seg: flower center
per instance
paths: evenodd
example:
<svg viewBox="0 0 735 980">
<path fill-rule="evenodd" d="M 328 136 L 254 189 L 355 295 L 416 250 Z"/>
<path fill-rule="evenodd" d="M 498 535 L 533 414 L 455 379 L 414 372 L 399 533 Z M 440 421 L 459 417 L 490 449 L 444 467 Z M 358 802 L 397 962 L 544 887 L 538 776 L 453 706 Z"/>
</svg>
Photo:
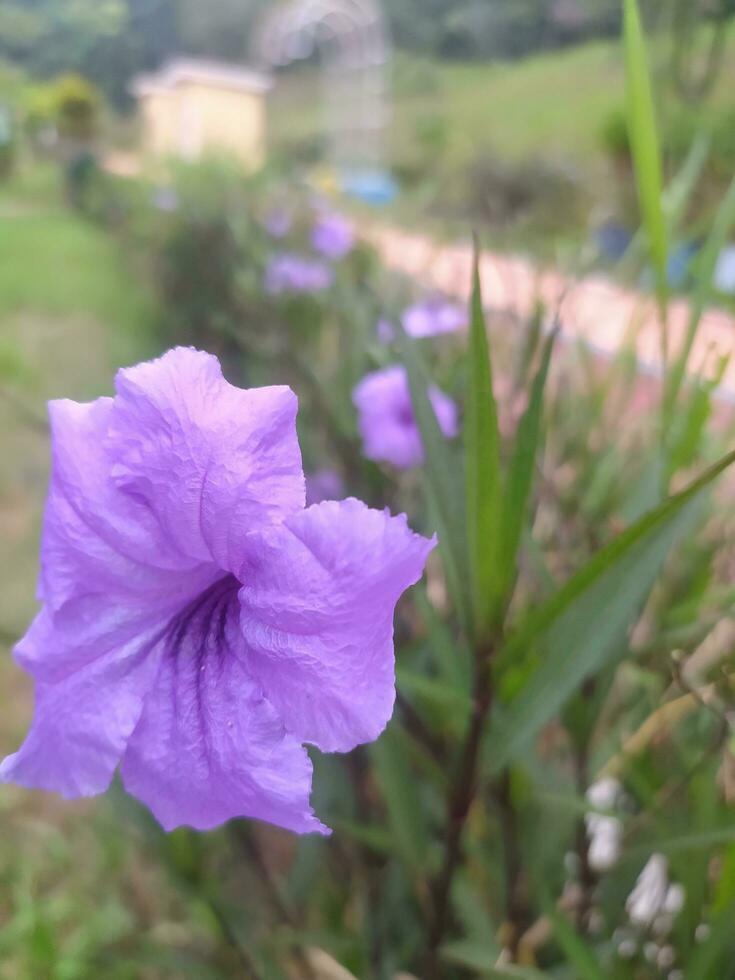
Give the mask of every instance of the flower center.
<svg viewBox="0 0 735 980">
<path fill-rule="evenodd" d="M 237 619 L 236 597 L 241 583 L 231 574 L 227 574 L 214 583 L 172 618 L 167 631 L 166 654 L 176 657 L 181 655 L 194 656 L 200 663 L 209 655 L 221 657 L 228 645 L 228 629 Z"/>
</svg>

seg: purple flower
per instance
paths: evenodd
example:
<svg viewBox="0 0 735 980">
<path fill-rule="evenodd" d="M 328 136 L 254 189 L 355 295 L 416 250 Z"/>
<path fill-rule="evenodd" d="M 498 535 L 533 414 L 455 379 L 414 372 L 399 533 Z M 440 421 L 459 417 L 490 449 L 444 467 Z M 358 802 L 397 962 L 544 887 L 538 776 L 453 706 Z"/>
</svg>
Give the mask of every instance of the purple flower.
<svg viewBox="0 0 735 980">
<path fill-rule="evenodd" d="M 363 451 L 366 457 L 377 462 L 387 462 L 400 469 L 417 466 L 423 462 L 424 454 L 420 433 L 414 415 L 407 375 L 403 367 L 396 365 L 367 375 L 353 391 L 353 401 L 359 413 L 359 427 L 363 442 Z M 456 437 L 458 430 L 457 410 L 455 402 L 433 385 L 429 390 L 429 396 L 442 432 L 448 438 Z"/>
<path fill-rule="evenodd" d="M 266 269 L 265 278 L 265 289 L 270 295 L 306 293 L 310 294 L 320 292 L 330 287 L 333 281 L 333 273 L 330 267 L 323 262 L 292 254 L 281 254 L 273 258 Z"/>
<path fill-rule="evenodd" d="M 306 502 L 307 506 L 320 503 L 326 500 L 334 500 L 343 499 L 345 495 L 345 488 L 341 477 L 335 470 L 324 469 L 306 477 Z"/>
<path fill-rule="evenodd" d="M 283 238 L 290 232 L 292 225 L 292 217 L 290 211 L 283 207 L 275 207 L 264 216 L 262 224 L 265 229 L 271 237 L 279 239 Z"/>
<path fill-rule="evenodd" d="M 334 212 L 323 212 L 318 215 L 312 230 L 311 240 L 313 248 L 328 259 L 335 260 L 341 259 L 351 251 L 354 245 L 354 234 L 351 224 L 342 216 Z"/>
<path fill-rule="evenodd" d="M 421 338 L 454 332 L 464 329 L 468 322 L 467 311 L 462 305 L 451 302 L 440 296 L 436 296 L 410 307 L 404 312 L 402 321 L 404 329 L 409 336 L 416 338 Z"/>
<path fill-rule="evenodd" d="M 380 318 L 377 324 L 376 330 L 379 343 L 386 345 L 392 343 L 395 338 L 395 329 L 392 323 L 387 318 Z"/>
<path fill-rule="evenodd" d="M 312 772 L 305 741 L 325 751 L 345 751 L 377 737 L 391 716 L 394 698 L 393 608 L 401 593 L 419 578 L 434 543 L 410 532 L 405 518 L 371 510 L 355 499 L 304 508 L 304 480 L 295 424 L 297 399 L 286 386 L 241 391 L 224 381 L 217 358 L 181 347 L 156 360 L 119 372 L 115 397 L 84 404 L 63 400 L 50 403 L 54 463 L 43 529 L 39 594 L 44 606 L 16 650 L 17 661 L 36 679 L 35 717 L 23 746 L 0 765 L 0 779 L 76 797 L 103 793 L 119 764 L 124 787 L 148 806 L 167 830 L 183 824 L 205 830 L 236 816 L 258 818 L 298 832 L 328 832 L 309 807 Z"/>
</svg>

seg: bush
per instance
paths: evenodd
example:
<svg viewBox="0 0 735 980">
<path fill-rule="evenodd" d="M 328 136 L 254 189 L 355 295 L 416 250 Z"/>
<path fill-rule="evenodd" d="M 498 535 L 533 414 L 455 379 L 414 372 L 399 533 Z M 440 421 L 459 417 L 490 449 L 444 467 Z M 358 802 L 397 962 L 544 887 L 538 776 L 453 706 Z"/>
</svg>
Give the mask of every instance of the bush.
<svg viewBox="0 0 735 980">
<path fill-rule="evenodd" d="M 51 104 L 54 118 L 61 137 L 77 140 L 90 140 L 96 135 L 101 107 L 101 100 L 97 89 L 91 82 L 79 75 L 71 74 L 61 77 L 53 83 L 51 91 Z"/>
</svg>

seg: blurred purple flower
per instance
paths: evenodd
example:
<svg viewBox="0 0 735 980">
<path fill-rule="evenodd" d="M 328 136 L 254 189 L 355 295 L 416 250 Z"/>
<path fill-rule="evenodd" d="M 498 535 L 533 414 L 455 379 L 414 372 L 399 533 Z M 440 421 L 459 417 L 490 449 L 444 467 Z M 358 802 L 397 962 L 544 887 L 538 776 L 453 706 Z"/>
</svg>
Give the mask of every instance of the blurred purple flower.
<svg viewBox="0 0 735 980">
<path fill-rule="evenodd" d="M 377 462 L 387 462 L 400 469 L 410 468 L 422 464 L 424 457 L 421 436 L 414 415 L 407 375 L 403 366 L 394 365 L 366 376 L 353 391 L 353 401 L 359 413 L 359 427 L 363 442 L 363 451 L 366 457 Z M 429 390 L 429 396 L 442 432 L 448 438 L 456 437 L 458 430 L 458 414 L 455 402 L 433 385 Z"/>
<path fill-rule="evenodd" d="M 354 245 L 354 234 L 351 223 L 341 215 L 335 212 L 321 212 L 318 216 L 312 229 L 311 240 L 314 249 L 328 259 L 335 260 L 341 259 L 351 251 Z"/>
<path fill-rule="evenodd" d="M 463 305 L 452 302 L 441 296 L 435 296 L 409 307 L 403 314 L 402 322 L 404 329 L 409 336 L 416 338 L 421 338 L 455 332 L 466 328 L 468 321 L 467 311 Z"/>
<path fill-rule="evenodd" d="M 44 606 L 16 650 L 17 660 L 36 680 L 35 716 L 23 746 L 0 765 L 0 779 L 73 797 L 94 795 L 106 790 L 119 764 L 125 788 L 149 807 L 167 830 L 183 824 L 205 830 L 236 816 L 258 818 L 298 832 L 329 832 L 309 807 L 312 772 L 305 741 L 327 752 L 345 751 L 377 737 L 391 716 L 394 699 L 393 612 L 398 597 L 420 577 L 434 542 L 411 533 L 405 518 L 371 510 L 355 499 L 304 508 L 304 480 L 295 423 L 297 399 L 286 386 L 241 391 L 224 381 L 217 358 L 181 347 L 156 360 L 119 372 L 115 396 L 84 404 L 59 400 L 50 404 L 54 462 L 42 538 L 40 594 Z"/>
<path fill-rule="evenodd" d="M 392 343 L 395 337 L 395 329 L 392 323 L 387 318 L 382 318 L 378 321 L 376 330 L 379 343 L 386 345 Z"/>
<path fill-rule="evenodd" d="M 265 274 L 265 289 L 270 295 L 307 293 L 311 294 L 320 292 L 330 287 L 333 281 L 333 273 L 330 267 L 323 262 L 306 258 L 295 254 L 279 254 L 270 261 Z"/>
<path fill-rule="evenodd" d="M 179 198 L 175 188 L 163 186 L 156 187 L 152 194 L 152 202 L 154 207 L 159 210 L 165 212 L 174 212 L 178 209 L 179 203 Z"/>
<path fill-rule="evenodd" d="M 341 476 L 335 471 L 328 468 L 306 476 L 306 507 L 328 500 L 342 500 L 345 496 L 345 489 Z"/>
<path fill-rule="evenodd" d="M 279 239 L 283 238 L 290 232 L 292 225 L 292 216 L 289 210 L 283 207 L 276 207 L 271 210 L 264 216 L 262 224 L 266 231 L 273 237 Z"/>
</svg>

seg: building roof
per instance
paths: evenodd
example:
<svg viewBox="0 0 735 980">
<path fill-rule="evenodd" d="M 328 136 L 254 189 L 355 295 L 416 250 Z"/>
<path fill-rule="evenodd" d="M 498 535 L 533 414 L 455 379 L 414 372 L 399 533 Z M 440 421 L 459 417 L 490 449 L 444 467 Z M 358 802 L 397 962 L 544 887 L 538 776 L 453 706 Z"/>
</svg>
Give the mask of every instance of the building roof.
<svg viewBox="0 0 735 980">
<path fill-rule="evenodd" d="M 176 58 L 168 62 L 155 73 L 136 76 L 133 80 L 130 88 L 133 95 L 142 96 L 169 91 L 181 84 L 189 82 L 197 82 L 215 87 L 238 90 L 256 94 L 262 94 L 269 90 L 272 84 L 270 76 L 242 66 L 217 61 L 183 58 Z"/>
</svg>

